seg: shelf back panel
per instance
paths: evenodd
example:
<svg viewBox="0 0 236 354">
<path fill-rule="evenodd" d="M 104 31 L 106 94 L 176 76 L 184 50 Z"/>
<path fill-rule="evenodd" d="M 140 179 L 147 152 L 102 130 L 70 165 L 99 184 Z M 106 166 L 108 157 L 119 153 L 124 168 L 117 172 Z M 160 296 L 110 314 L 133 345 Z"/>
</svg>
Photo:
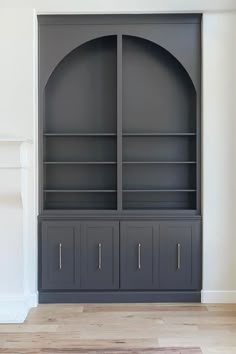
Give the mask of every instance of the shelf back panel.
<svg viewBox="0 0 236 354">
<path fill-rule="evenodd" d="M 153 190 L 161 189 L 166 190 L 192 190 L 196 189 L 196 166 L 178 165 L 137 165 L 123 165 L 123 189 L 139 190 L 146 190 L 144 189 Z"/>
<path fill-rule="evenodd" d="M 116 42 L 116 36 L 108 36 L 89 41 L 71 52 L 62 60 L 54 70 L 45 88 L 45 132 L 80 133 L 85 132 L 105 132 L 109 133 L 116 132 L 116 92 L 117 86 L 116 67 L 117 63 Z"/>
<path fill-rule="evenodd" d="M 148 193 L 142 192 L 140 193 L 123 193 L 123 209 L 128 210 L 188 210 L 192 210 L 196 209 L 196 194 L 193 192 L 162 192 L 160 193 L 156 192 Z"/>
<path fill-rule="evenodd" d="M 117 201 L 116 193 L 92 193 L 88 192 L 84 193 L 60 193 L 54 192 L 56 193 L 45 193 L 45 209 L 48 210 L 52 209 L 59 210 L 71 210 L 75 209 L 84 210 L 115 210 L 117 205 L 116 199 Z"/>
<path fill-rule="evenodd" d="M 129 36 L 123 36 L 123 132 L 196 132 L 196 92 L 193 84 L 189 76 L 181 64 L 167 51 L 150 41 L 141 38 Z"/>
<path fill-rule="evenodd" d="M 44 161 L 49 161 L 93 161 L 97 162 L 102 161 L 117 161 L 116 137 L 45 137 L 45 147 L 46 145 Z"/>
<path fill-rule="evenodd" d="M 45 189 L 48 190 L 79 190 L 83 189 L 102 190 L 116 190 L 116 165 L 47 165 L 45 168 L 45 182 L 46 180 Z"/>
<path fill-rule="evenodd" d="M 196 136 L 173 137 L 165 136 L 163 137 L 123 137 L 123 160 L 126 161 L 196 161 Z"/>
</svg>

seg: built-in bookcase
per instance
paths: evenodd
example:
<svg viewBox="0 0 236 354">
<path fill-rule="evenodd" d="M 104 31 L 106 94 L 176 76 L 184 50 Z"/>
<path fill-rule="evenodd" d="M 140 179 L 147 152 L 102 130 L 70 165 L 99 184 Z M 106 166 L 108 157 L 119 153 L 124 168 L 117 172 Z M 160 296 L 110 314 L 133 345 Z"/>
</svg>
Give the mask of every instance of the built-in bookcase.
<svg viewBox="0 0 236 354">
<path fill-rule="evenodd" d="M 202 253 L 201 218 L 201 129 L 200 125 L 201 95 L 201 18 L 199 14 L 154 15 L 65 15 L 39 16 L 39 199 L 38 238 L 39 302 L 87 302 L 199 302 L 201 298 Z"/>
<path fill-rule="evenodd" d="M 200 190 L 199 175 L 200 164 L 199 157 L 199 129 L 197 109 L 198 103 L 196 89 L 189 75 L 180 62 L 166 50 L 151 41 L 136 36 L 120 35 L 104 36 L 91 40 L 75 49 L 63 58 L 51 75 L 46 85 L 44 99 L 43 156 L 43 208 L 51 210 L 65 210 L 69 209 L 82 210 L 197 210 Z"/>
</svg>

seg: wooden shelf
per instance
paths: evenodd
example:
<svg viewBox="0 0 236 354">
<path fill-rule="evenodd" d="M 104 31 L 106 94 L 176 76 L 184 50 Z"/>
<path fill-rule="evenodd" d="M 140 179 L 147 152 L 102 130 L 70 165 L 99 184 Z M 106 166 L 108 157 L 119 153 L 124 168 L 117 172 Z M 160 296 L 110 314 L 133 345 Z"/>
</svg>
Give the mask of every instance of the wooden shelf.
<svg viewBox="0 0 236 354">
<path fill-rule="evenodd" d="M 195 164 L 198 162 L 194 161 L 123 161 L 123 164 Z"/>
<path fill-rule="evenodd" d="M 126 137 L 144 137 L 148 136 L 153 137 L 158 136 L 156 137 L 161 136 L 159 137 L 171 136 L 175 137 L 176 136 L 196 136 L 196 133 L 175 133 L 167 132 L 165 133 L 123 133 L 123 136 Z"/>
<path fill-rule="evenodd" d="M 118 134 L 114 133 L 44 133 L 44 136 L 49 137 L 104 137 L 115 136 Z"/>
<path fill-rule="evenodd" d="M 49 193 L 114 193 L 117 191 L 115 190 L 98 190 L 90 189 L 84 190 L 85 189 L 66 190 L 68 189 L 64 190 L 52 189 L 54 190 L 49 189 L 45 189 L 44 192 Z"/>
<path fill-rule="evenodd" d="M 123 190 L 123 192 L 128 193 L 144 193 L 149 192 L 151 193 L 156 192 L 160 193 L 159 192 L 163 193 L 168 192 L 172 192 L 176 193 L 176 192 L 180 193 L 184 192 L 184 193 L 188 192 L 189 193 L 196 192 L 196 189 L 151 189 L 125 189 L 127 190 Z"/>
<path fill-rule="evenodd" d="M 95 164 L 103 165 L 112 164 L 116 164 L 116 162 L 114 161 L 45 161 L 44 164 L 49 165 L 87 165 L 97 165 Z"/>
</svg>

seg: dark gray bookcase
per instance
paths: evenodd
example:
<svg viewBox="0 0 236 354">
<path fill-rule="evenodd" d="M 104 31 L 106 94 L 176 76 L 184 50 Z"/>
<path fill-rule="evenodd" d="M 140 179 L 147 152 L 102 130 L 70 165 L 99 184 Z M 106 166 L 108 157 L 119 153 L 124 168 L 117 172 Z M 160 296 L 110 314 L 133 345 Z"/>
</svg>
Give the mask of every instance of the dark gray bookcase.
<svg viewBox="0 0 236 354">
<path fill-rule="evenodd" d="M 121 15 L 39 16 L 39 251 L 39 287 L 41 301 L 83 301 L 86 297 L 92 301 L 159 301 L 192 301 L 199 300 L 201 284 L 201 157 L 201 15 Z M 103 258 L 108 268 L 113 269 L 113 275 L 107 270 L 102 270 L 96 266 Z M 135 263 L 136 255 L 145 264 L 141 272 Z M 187 260 L 181 270 L 175 267 L 181 258 Z M 61 265 L 62 257 L 68 260 L 62 272 Z M 175 262 L 170 266 L 167 259 L 171 255 Z"/>
</svg>

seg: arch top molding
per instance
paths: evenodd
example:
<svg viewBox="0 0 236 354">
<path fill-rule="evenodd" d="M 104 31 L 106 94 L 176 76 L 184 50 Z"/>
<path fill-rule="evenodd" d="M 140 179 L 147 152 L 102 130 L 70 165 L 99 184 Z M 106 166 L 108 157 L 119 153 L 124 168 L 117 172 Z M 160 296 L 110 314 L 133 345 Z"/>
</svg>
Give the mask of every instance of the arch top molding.
<svg viewBox="0 0 236 354">
<path fill-rule="evenodd" d="M 52 73 L 61 61 L 70 53 L 82 45 L 92 40 L 102 37 L 120 35 L 138 37 L 153 42 L 171 54 L 184 67 L 197 91 L 200 87 L 199 77 L 200 67 L 197 71 L 197 61 L 199 57 L 200 45 L 200 28 L 199 24 L 201 19 L 200 15 L 190 15 L 185 16 L 181 15 L 165 16 L 152 15 L 136 16 L 81 16 L 39 16 L 39 64 L 40 76 L 39 80 L 41 95 Z M 119 19 L 120 24 L 116 23 Z M 195 45 L 198 40 L 198 46 Z M 40 49 L 43 44 L 43 50 Z M 196 40 L 192 41 L 193 37 Z"/>
<path fill-rule="evenodd" d="M 124 34 L 122 35 L 124 38 L 129 37 L 139 39 L 153 44 L 158 46 L 161 50 L 167 53 L 172 59 L 177 61 L 188 76 L 192 83 L 195 89 L 196 89 L 195 84 L 193 81 L 193 80 L 186 67 L 184 67 L 180 61 L 171 53 L 166 49 L 156 43 L 155 42 L 145 38 L 136 36 L 126 35 L 128 34 Z M 86 42 L 85 42 L 78 46 L 64 56 L 59 63 L 57 63 L 55 67 L 50 74 L 46 82 L 45 87 L 56 70 L 63 62 L 68 56 L 73 55 L 74 52 L 78 50 L 83 46 L 90 43 L 90 42 L 98 40 L 103 38 L 110 37 L 116 37 L 116 35 L 107 35 L 109 36 L 100 37 L 96 37 Z"/>
</svg>

